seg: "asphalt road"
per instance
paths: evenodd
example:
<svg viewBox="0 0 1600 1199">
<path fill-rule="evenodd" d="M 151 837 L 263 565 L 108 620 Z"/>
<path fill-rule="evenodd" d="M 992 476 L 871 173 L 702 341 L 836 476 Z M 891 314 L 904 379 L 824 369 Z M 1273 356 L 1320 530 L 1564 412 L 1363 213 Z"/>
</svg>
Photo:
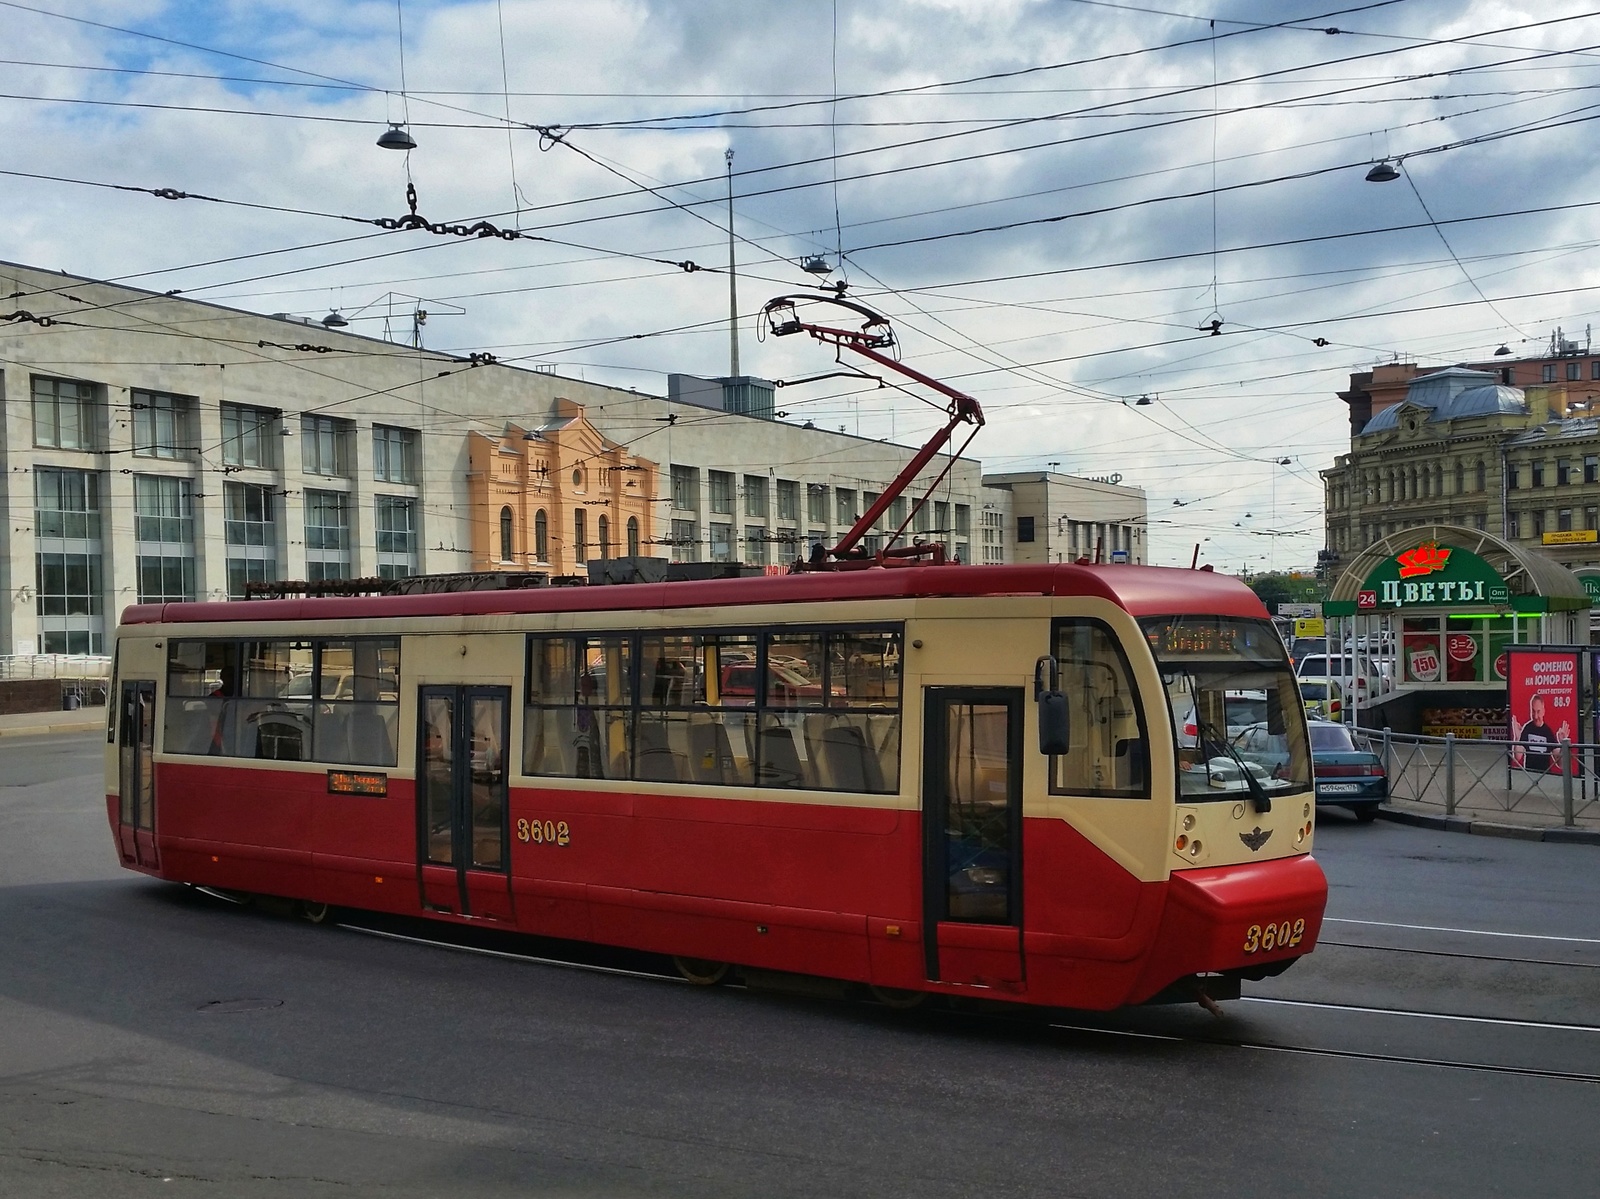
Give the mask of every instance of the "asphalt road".
<svg viewBox="0 0 1600 1199">
<path fill-rule="evenodd" d="M 1326 816 L 1317 849 L 1334 885 L 1324 946 L 1277 981 L 1257 986 L 1220 1021 L 1190 1007 L 1026 1021 L 953 1014 L 897 1014 L 865 1004 L 779 997 L 465 954 L 246 910 L 123 872 L 116 864 L 100 798 L 100 739 L 86 735 L 0 739 L 0 1196 L 1035 1196 L 1589 1196 L 1595 1194 L 1600 1097 L 1600 849 L 1462 836 Z"/>
</svg>

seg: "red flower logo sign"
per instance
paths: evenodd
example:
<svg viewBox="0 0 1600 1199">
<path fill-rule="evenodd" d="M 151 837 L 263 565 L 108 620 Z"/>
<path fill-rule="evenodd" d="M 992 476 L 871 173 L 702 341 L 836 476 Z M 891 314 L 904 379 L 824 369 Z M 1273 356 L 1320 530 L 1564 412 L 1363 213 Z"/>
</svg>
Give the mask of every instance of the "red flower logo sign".
<svg viewBox="0 0 1600 1199">
<path fill-rule="evenodd" d="M 1452 552 L 1449 548 L 1440 548 L 1436 541 L 1429 541 L 1399 556 L 1395 559 L 1399 565 L 1398 574 L 1401 580 L 1445 570 Z"/>
</svg>

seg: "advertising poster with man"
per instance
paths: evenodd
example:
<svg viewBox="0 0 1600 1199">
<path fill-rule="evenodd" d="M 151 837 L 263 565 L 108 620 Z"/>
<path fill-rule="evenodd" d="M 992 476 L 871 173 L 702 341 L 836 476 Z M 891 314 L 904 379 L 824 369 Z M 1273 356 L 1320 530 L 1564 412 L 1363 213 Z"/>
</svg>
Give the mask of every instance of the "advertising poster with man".
<svg viewBox="0 0 1600 1199">
<path fill-rule="evenodd" d="M 1535 773 L 1561 772 L 1560 741 L 1579 739 L 1578 722 L 1579 662 L 1574 652 L 1513 649 L 1509 651 L 1508 701 L 1510 710 L 1511 766 Z M 1570 773 L 1579 773 L 1575 754 Z"/>
</svg>

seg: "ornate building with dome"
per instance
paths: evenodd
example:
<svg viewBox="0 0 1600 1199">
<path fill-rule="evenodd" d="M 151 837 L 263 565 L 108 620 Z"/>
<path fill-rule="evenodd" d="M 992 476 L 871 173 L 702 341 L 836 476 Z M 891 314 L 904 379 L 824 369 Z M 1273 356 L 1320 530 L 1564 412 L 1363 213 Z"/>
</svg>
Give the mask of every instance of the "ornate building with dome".
<svg viewBox="0 0 1600 1199">
<path fill-rule="evenodd" d="M 1583 376 L 1600 373 L 1599 354 L 1591 368 L 1575 362 L 1567 380 L 1556 381 L 1553 367 L 1543 373 L 1552 380 L 1521 388 L 1509 385 L 1513 370 L 1452 367 L 1425 373 L 1403 363 L 1351 377 L 1351 388 L 1339 396 L 1351 407 L 1351 448 L 1323 472 L 1326 506 L 1326 563 L 1337 567 L 1386 537 L 1416 526 L 1455 525 L 1488 533 L 1519 546 L 1536 547 L 1569 569 L 1600 564 L 1600 408 L 1591 416 L 1600 382 L 1590 383 Z"/>
</svg>

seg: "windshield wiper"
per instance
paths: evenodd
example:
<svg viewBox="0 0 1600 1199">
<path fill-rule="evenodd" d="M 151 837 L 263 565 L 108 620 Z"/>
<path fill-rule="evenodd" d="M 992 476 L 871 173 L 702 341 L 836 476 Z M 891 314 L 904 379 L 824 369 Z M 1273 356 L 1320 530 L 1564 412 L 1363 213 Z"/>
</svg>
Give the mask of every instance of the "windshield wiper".
<svg viewBox="0 0 1600 1199">
<path fill-rule="evenodd" d="M 1272 801 L 1245 761 L 1225 735 L 1219 737 L 1215 727 L 1197 718 L 1197 731 L 1202 739 L 1202 744 L 1208 739 L 1221 747 L 1226 756 L 1238 766 L 1251 797 L 1253 810 L 1258 813 L 1270 812 L 1272 805 Z"/>
</svg>

